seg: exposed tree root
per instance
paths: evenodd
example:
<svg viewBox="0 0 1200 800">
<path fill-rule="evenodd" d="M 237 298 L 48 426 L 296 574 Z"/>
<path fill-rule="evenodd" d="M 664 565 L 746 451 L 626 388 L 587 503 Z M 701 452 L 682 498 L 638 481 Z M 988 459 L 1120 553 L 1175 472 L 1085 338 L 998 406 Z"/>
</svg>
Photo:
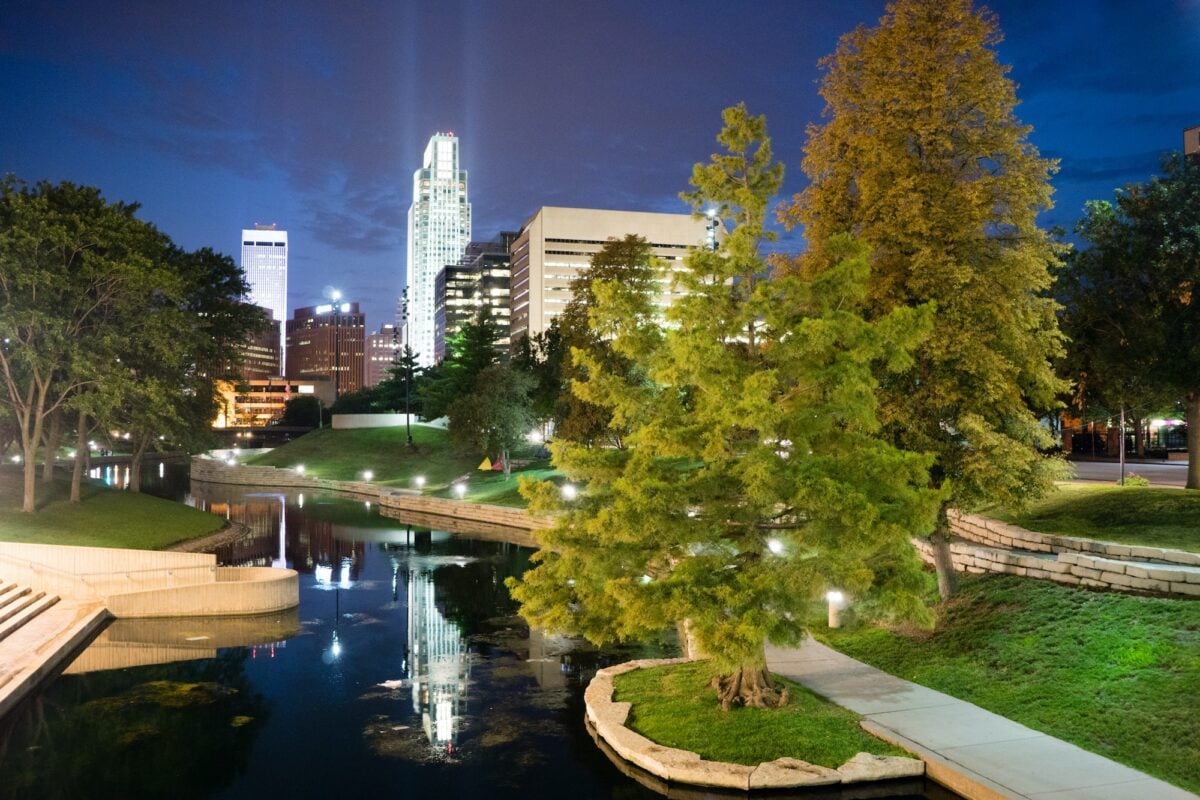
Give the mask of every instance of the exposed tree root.
<svg viewBox="0 0 1200 800">
<path fill-rule="evenodd" d="M 713 679 L 712 685 L 716 690 L 723 710 L 728 710 L 735 706 L 762 708 L 775 708 L 785 706 L 790 698 L 787 688 L 778 688 L 772 683 L 770 673 L 764 668 L 743 668 L 730 675 L 718 676 Z"/>
</svg>

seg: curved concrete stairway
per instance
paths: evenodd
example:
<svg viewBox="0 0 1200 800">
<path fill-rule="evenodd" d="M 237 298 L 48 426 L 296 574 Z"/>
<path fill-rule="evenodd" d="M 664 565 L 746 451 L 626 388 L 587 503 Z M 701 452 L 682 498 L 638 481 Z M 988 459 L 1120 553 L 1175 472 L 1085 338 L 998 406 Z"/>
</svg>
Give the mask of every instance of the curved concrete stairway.
<svg viewBox="0 0 1200 800">
<path fill-rule="evenodd" d="M 79 645 L 91 639 L 109 617 L 101 603 L 62 602 L 59 597 L 0 578 L 0 716 L 22 699 L 41 678 L 62 666 L 67 658 L 74 655 Z"/>
</svg>

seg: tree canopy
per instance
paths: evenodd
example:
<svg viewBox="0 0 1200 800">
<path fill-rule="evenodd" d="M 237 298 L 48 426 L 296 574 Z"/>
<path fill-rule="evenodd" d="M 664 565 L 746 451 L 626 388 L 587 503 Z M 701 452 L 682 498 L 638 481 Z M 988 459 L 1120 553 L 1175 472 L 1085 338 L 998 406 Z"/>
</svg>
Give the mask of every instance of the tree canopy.
<svg viewBox="0 0 1200 800">
<path fill-rule="evenodd" d="M 786 223 L 803 225 L 810 250 L 791 266 L 799 275 L 818 275 L 839 263 L 834 234 L 848 233 L 871 249 L 865 312 L 872 319 L 904 306 L 936 305 L 933 331 L 916 353 L 916 367 L 882 380 L 880 416 L 892 441 L 907 450 L 935 454 L 931 485 L 948 488 L 945 504 L 967 508 L 991 501 L 1018 504 L 1045 492 L 1060 472 L 1060 463 L 1038 452 L 1054 443 L 1038 417 L 1053 408 L 1065 387 L 1050 366 L 1062 349 L 1055 302 L 1049 294 L 1062 250 L 1036 222 L 1037 213 L 1049 207 L 1055 162 L 1042 158 L 1028 139 L 1030 128 L 1017 120 L 1015 88 L 994 50 L 1002 38 L 995 17 L 966 0 L 896 0 L 875 28 L 860 27 L 840 39 L 836 52 L 821 61 L 826 122 L 810 127 L 803 165 L 812 183 L 782 212 Z M 954 590 L 944 515 L 934 539 L 943 594 Z"/>
<path fill-rule="evenodd" d="M 844 236 L 831 245 L 842 257 L 812 282 L 793 275 L 768 279 L 762 253 L 767 205 L 782 180 L 782 167 L 774 162 L 764 120 L 740 106 L 724 111 L 723 152 L 695 168 L 689 200 L 696 209 L 712 206 L 733 225 L 717 251 L 692 250 L 677 278 L 685 294 L 659 319 L 654 281 L 594 280 L 591 322 L 598 336 L 609 342 L 620 363 L 575 350 L 585 374 L 572 387 L 628 431 L 623 449 L 559 440 L 552 447 L 555 465 L 587 488 L 550 530 L 540 534 L 536 565 L 513 589 L 530 624 L 577 633 L 597 642 L 642 637 L 686 619 L 690 638 L 711 658 L 722 704 L 774 705 L 782 701 L 765 670 L 765 642 L 795 643 L 803 633 L 806 612 L 827 590 L 837 588 L 905 616 L 928 618 L 919 599 L 920 567 L 908 537 L 932 527 L 938 494 L 928 487 L 927 459 L 898 450 L 877 437 L 874 365 L 900 370 L 910 365 L 908 352 L 929 325 L 930 310 L 901 307 L 869 323 L 857 311 L 865 296 L 868 267 L 864 249 Z M 555 486 L 530 487 L 536 506 L 564 505 Z M 630 362 L 641 367 L 639 379 L 631 379 Z"/>
</svg>

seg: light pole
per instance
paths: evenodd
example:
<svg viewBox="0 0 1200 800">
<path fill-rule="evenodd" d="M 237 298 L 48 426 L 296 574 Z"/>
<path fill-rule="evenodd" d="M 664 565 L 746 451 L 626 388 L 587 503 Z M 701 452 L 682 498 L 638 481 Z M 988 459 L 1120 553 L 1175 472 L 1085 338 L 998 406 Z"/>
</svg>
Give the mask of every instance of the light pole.
<svg viewBox="0 0 1200 800">
<path fill-rule="evenodd" d="M 411 386 L 413 377 L 412 372 L 412 362 L 409 356 L 411 349 L 409 342 L 408 287 L 402 291 L 401 304 L 404 328 L 404 334 L 403 338 L 405 343 L 404 360 L 406 373 L 405 384 L 405 409 L 406 431 L 406 446 L 413 450 L 414 444 L 411 433 Z"/>
<path fill-rule="evenodd" d="M 331 295 L 333 300 L 332 307 L 334 354 L 333 364 L 335 397 L 335 403 L 340 396 L 340 332 L 339 317 L 341 293 L 339 290 L 333 290 Z"/>
</svg>

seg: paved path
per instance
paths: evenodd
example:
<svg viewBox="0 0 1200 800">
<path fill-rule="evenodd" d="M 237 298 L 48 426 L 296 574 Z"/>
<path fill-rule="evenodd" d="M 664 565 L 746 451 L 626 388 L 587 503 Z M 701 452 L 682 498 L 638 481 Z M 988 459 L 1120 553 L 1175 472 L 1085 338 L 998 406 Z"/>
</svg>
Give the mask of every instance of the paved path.
<svg viewBox="0 0 1200 800">
<path fill-rule="evenodd" d="M 1029 800 L 1200 800 L 1196 795 L 950 696 L 895 677 L 843 655 L 811 639 L 797 649 L 768 647 L 768 668 L 862 715 L 868 729 L 917 753 L 926 761 L 929 776 L 971 799 L 1015 798 Z"/>
</svg>

